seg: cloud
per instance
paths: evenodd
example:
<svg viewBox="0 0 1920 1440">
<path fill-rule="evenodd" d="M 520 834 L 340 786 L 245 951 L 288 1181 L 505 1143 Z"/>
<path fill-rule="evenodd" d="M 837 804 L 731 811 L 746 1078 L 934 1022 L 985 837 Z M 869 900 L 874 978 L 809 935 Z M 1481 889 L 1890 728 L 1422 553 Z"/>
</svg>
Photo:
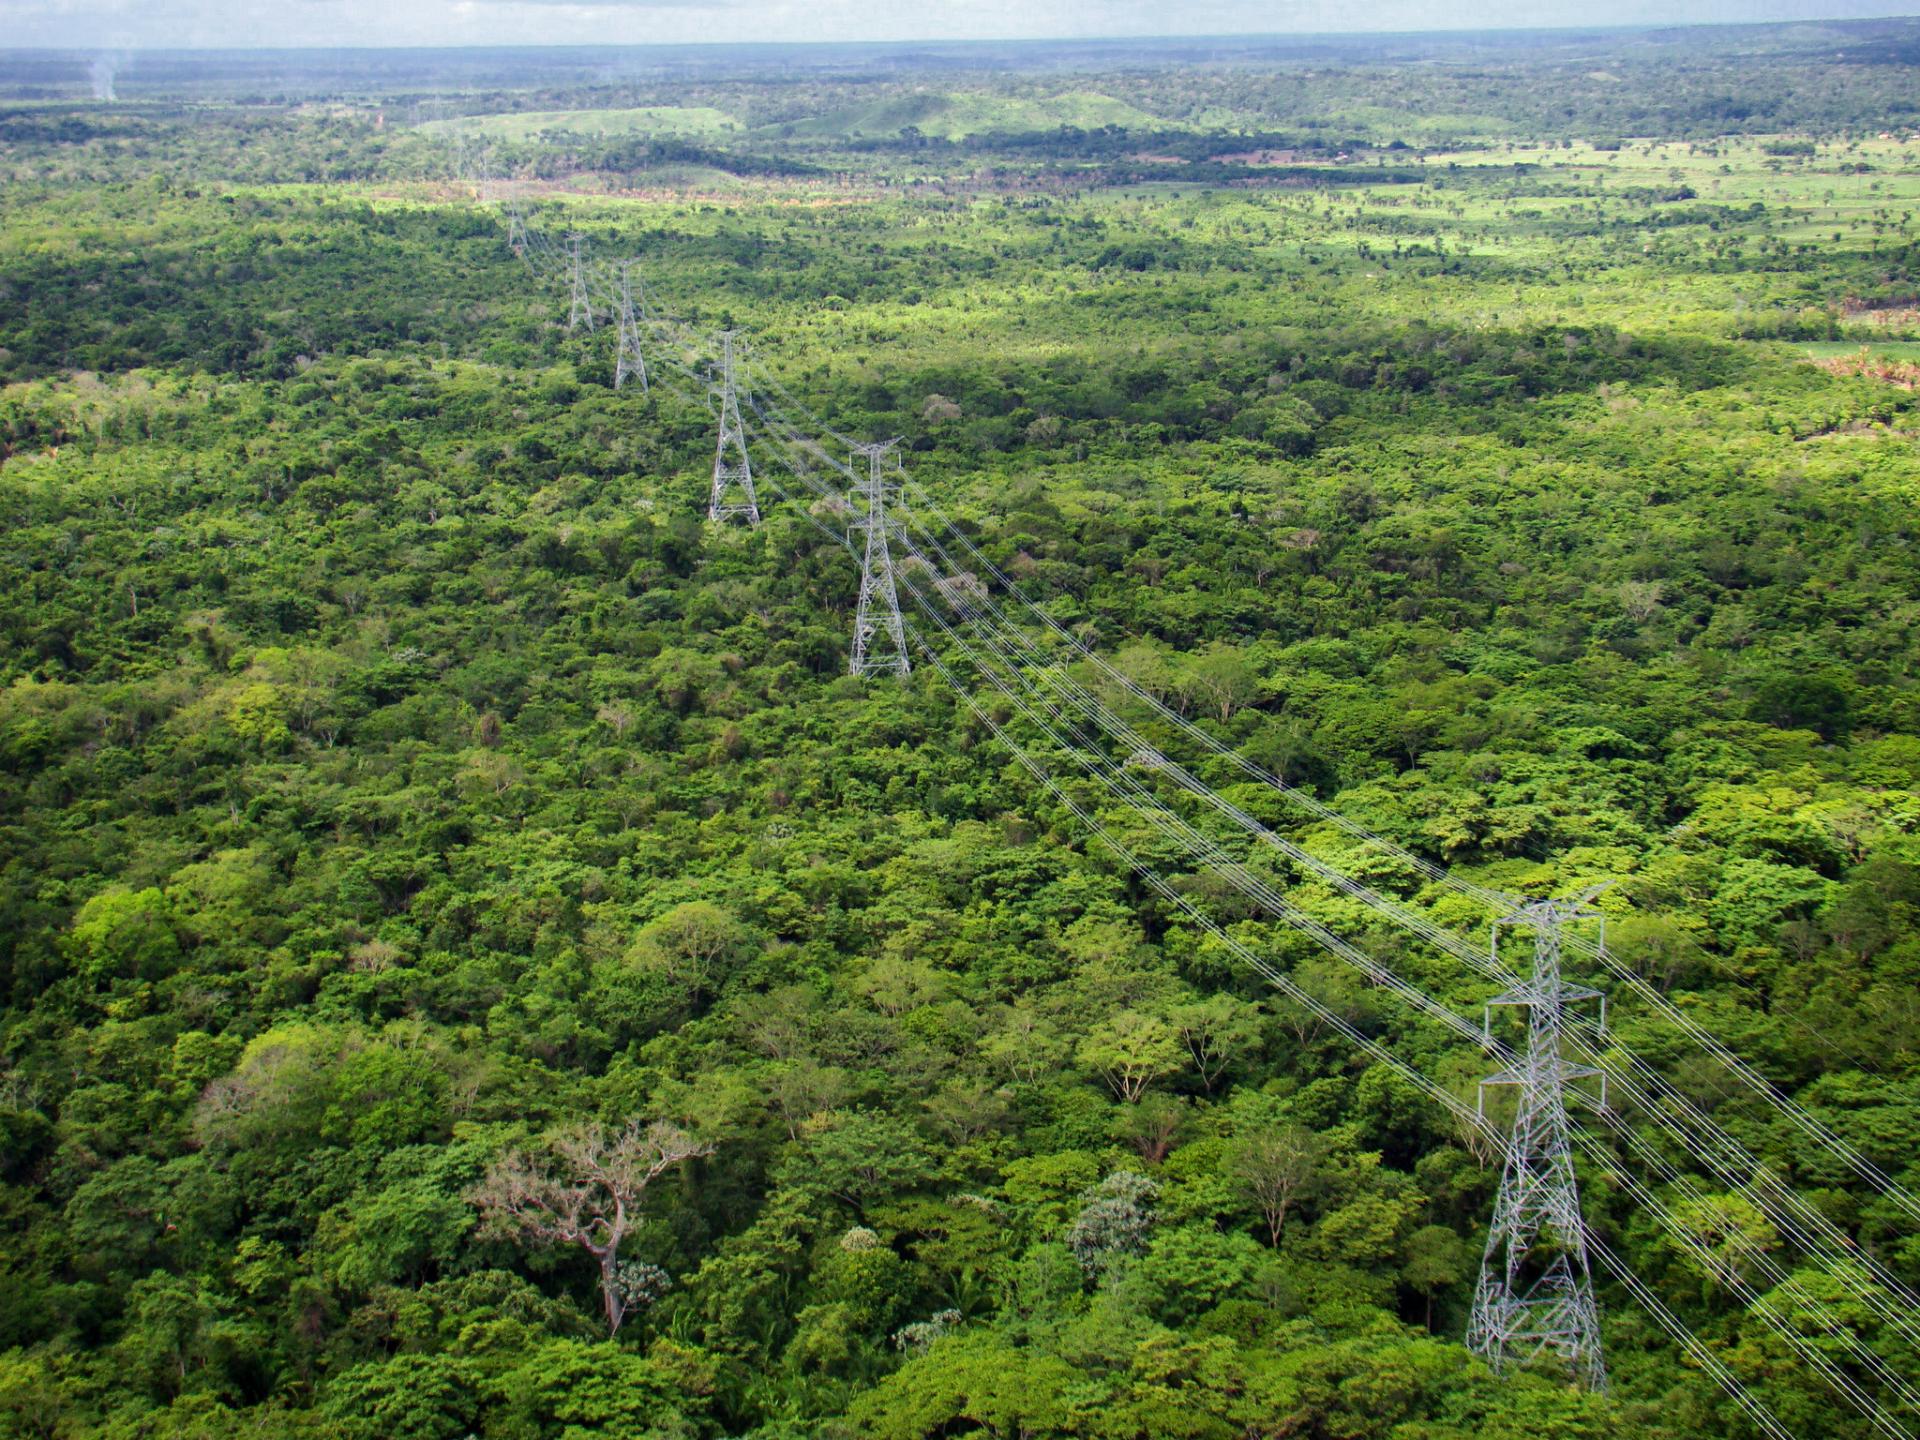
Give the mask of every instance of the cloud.
<svg viewBox="0 0 1920 1440">
<path fill-rule="evenodd" d="M 703 10 L 749 8 L 756 0 L 465 0 L 461 8 L 490 7 L 585 11 L 650 9 L 665 10 Z"/>
</svg>

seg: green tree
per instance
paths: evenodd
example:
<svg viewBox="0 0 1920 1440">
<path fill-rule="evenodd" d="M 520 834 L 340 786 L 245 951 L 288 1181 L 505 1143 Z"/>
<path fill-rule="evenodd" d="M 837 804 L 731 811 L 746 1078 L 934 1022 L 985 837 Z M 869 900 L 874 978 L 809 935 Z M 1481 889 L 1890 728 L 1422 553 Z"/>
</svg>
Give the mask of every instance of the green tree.
<svg viewBox="0 0 1920 1440">
<path fill-rule="evenodd" d="M 331 1380 L 324 1391 L 323 1412 L 353 1440 L 457 1440 L 475 1429 L 485 1401 L 480 1369 L 471 1359 L 443 1354 L 405 1354 L 356 1366 Z"/>
<path fill-rule="evenodd" d="M 1416 1230 L 1407 1240 L 1401 1278 L 1425 1303 L 1425 1323 L 1430 1330 L 1433 1323 L 1433 1301 L 1439 1293 L 1461 1283 L 1472 1273 L 1476 1258 L 1473 1249 L 1454 1231 L 1442 1225 L 1428 1225 Z"/>
<path fill-rule="evenodd" d="M 95 985 L 122 978 L 154 979 L 175 969 L 183 955 L 171 908 L 159 889 L 151 887 L 136 892 L 107 891 L 90 898 L 74 916 L 69 936 L 69 953 L 78 972 Z"/>
<path fill-rule="evenodd" d="M 1061 1360 L 1026 1349 L 1017 1349 L 993 1336 L 959 1334 L 937 1343 L 855 1402 L 846 1416 L 854 1434 L 881 1440 L 932 1440 L 965 1425 L 988 1434 L 1022 1436 L 1029 1440 L 1053 1440 L 1075 1434 L 1071 1399 L 1079 1378 L 1074 1368 Z"/>
<path fill-rule="evenodd" d="M 832 1195 L 858 1211 L 874 1200 L 901 1194 L 931 1177 L 935 1169 L 920 1136 L 910 1125 L 882 1112 L 860 1109 L 822 1114 L 804 1126 L 801 1151 L 795 1158 L 794 1179 Z"/>
<path fill-rule="evenodd" d="M 1259 1043 L 1260 1031 L 1257 1007 L 1221 992 L 1189 1004 L 1173 1006 L 1167 1014 L 1203 1086 L 1210 1094 L 1229 1069 L 1247 1058 Z"/>
<path fill-rule="evenodd" d="M 1235 1141 L 1227 1157 L 1228 1168 L 1239 1194 L 1257 1209 L 1265 1224 L 1269 1244 L 1278 1249 L 1289 1217 L 1299 1206 L 1317 1196 L 1324 1187 L 1328 1145 L 1324 1138 L 1300 1124 L 1286 1124 L 1274 1129 L 1260 1129 Z"/>
<path fill-rule="evenodd" d="M 1761 1256 L 1779 1247 L 1780 1238 L 1765 1214 L 1737 1195 L 1721 1194 L 1680 1200 L 1671 1207 L 1673 1229 L 1663 1237 L 1663 1244 L 1706 1282 L 1708 1291 L 1744 1283 Z"/>
<path fill-rule="evenodd" d="M 629 962 L 664 974 L 696 1002 L 712 993 L 730 961 L 737 960 L 746 941 L 746 932 L 733 917 L 716 905 L 701 900 L 680 903 L 640 929 L 628 953 Z"/>
<path fill-rule="evenodd" d="M 1118 1098 L 1128 1103 L 1137 1103 L 1150 1085 L 1172 1072 L 1179 1064 L 1182 1052 L 1178 1034 L 1166 1021 L 1134 1010 L 1123 1010 L 1092 1028 L 1077 1050 L 1079 1063 L 1099 1073 Z"/>
<path fill-rule="evenodd" d="M 1154 1204 L 1159 1192 L 1156 1183 L 1131 1171 L 1116 1171 L 1082 1195 L 1082 1205 L 1067 1234 L 1067 1244 L 1089 1275 L 1100 1276 L 1128 1257 L 1143 1253 L 1156 1218 Z"/>
</svg>

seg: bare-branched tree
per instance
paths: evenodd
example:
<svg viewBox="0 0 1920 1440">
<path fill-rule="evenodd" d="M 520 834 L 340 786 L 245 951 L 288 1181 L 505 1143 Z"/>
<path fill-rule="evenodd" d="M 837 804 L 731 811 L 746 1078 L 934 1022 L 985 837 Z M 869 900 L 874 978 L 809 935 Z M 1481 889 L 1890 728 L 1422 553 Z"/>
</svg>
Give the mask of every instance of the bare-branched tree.
<svg viewBox="0 0 1920 1440">
<path fill-rule="evenodd" d="M 712 1152 L 712 1145 L 700 1142 L 676 1126 L 657 1121 L 643 1127 L 637 1119 L 622 1130 L 583 1128 L 560 1133 L 547 1143 L 551 1155 L 537 1156 L 514 1150 L 496 1159 L 470 1197 L 485 1215 L 485 1226 L 491 1233 L 539 1242 L 577 1245 L 593 1256 L 599 1265 L 602 1296 L 610 1335 L 618 1332 L 630 1300 L 619 1280 L 619 1247 L 636 1222 L 640 1202 L 651 1183 L 677 1163 Z"/>
<path fill-rule="evenodd" d="M 1275 1130 L 1258 1132 L 1241 1140 L 1231 1153 L 1232 1177 L 1240 1194 L 1259 1208 L 1268 1230 L 1270 1245 L 1278 1248 L 1289 1213 L 1319 1187 L 1329 1148 L 1325 1139 L 1304 1126 L 1293 1124 Z"/>
</svg>

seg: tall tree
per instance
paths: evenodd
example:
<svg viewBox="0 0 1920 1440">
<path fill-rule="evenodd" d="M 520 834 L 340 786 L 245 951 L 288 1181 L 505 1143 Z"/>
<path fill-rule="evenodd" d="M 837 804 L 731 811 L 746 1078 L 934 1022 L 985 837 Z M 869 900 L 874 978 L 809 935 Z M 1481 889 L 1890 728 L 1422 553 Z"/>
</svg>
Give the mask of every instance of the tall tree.
<svg viewBox="0 0 1920 1440">
<path fill-rule="evenodd" d="M 516 1149 L 496 1159 L 470 1197 L 485 1215 L 487 1230 L 529 1241 L 580 1246 L 596 1259 L 609 1335 L 617 1333 L 629 1304 L 618 1273 L 619 1247 L 631 1230 L 644 1193 L 661 1174 L 687 1159 L 712 1153 L 712 1147 L 670 1124 L 657 1121 L 643 1127 L 636 1118 L 624 1130 L 576 1129 L 551 1138 L 548 1156 L 536 1157 Z"/>
<path fill-rule="evenodd" d="M 1290 1211 L 1318 1185 L 1327 1147 L 1325 1139 L 1304 1126 L 1294 1124 L 1248 1136 L 1236 1145 L 1230 1161 L 1235 1182 L 1241 1194 L 1258 1207 L 1266 1223 L 1270 1244 L 1278 1248 Z"/>
</svg>

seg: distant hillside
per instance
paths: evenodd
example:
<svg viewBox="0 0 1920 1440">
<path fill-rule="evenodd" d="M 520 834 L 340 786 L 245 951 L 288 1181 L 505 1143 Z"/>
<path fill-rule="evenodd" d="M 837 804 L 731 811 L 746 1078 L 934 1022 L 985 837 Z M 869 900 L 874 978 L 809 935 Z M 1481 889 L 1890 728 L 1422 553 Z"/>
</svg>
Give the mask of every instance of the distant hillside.
<svg viewBox="0 0 1920 1440">
<path fill-rule="evenodd" d="M 701 137 L 734 133 L 743 128 L 735 116 L 711 107 L 650 106 L 633 108 L 536 111 L 465 117 L 453 120 L 429 122 L 418 127 L 424 133 L 479 135 L 506 140 L 527 141 L 544 134 L 566 133 L 584 136 L 621 136 Z"/>
<path fill-rule="evenodd" d="M 1188 128 L 1181 123 L 1165 120 L 1106 94 L 1074 92 L 1045 98 L 1015 98 L 978 94 L 914 93 L 863 107 L 844 109 L 778 127 L 781 135 L 855 139 L 892 137 L 911 127 L 930 137 L 955 140 L 986 132 L 1015 133 L 1052 130 L 1068 125 L 1088 130 L 1110 125 L 1128 129 L 1163 129 Z"/>
</svg>

